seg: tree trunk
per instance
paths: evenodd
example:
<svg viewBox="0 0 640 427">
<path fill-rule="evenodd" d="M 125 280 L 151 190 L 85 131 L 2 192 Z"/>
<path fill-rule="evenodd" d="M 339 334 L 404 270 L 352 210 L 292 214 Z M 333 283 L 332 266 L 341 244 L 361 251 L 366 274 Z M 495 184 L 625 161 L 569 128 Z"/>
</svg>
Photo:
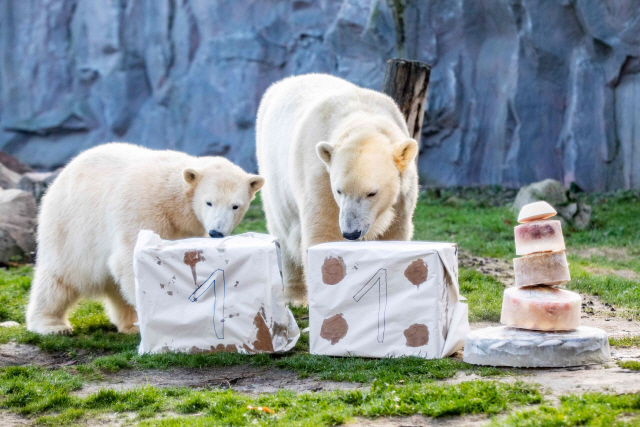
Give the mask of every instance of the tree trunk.
<svg viewBox="0 0 640 427">
<path fill-rule="evenodd" d="M 431 66 L 425 63 L 400 59 L 392 59 L 387 61 L 386 70 L 383 83 L 383 92 L 393 98 L 402 112 L 407 123 L 410 136 L 415 139 L 420 147 L 420 142 Z"/>
</svg>

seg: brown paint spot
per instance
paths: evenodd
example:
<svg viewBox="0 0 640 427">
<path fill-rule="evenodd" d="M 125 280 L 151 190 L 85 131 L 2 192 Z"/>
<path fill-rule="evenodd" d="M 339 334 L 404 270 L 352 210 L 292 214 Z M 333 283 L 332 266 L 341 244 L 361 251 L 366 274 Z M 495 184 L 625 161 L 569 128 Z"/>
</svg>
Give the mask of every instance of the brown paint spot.
<svg viewBox="0 0 640 427">
<path fill-rule="evenodd" d="M 341 257 L 329 257 L 325 259 L 322 268 L 322 272 L 323 282 L 328 285 L 334 285 L 338 283 L 343 280 L 346 275 L 346 265 Z"/>
<path fill-rule="evenodd" d="M 429 332 L 427 326 L 423 324 L 413 324 L 403 332 L 406 339 L 406 345 L 409 347 L 419 347 L 423 346 L 427 344 L 429 340 Z"/>
<path fill-rule="evenodd" d="M 338 342 L 345 337 L 348 331 L 348 325 L 341 312 L 331 317 L 324 320 L 321 329 L 320 336 L 325 339 L 331 342 L 331 345 L 334 345 Z"/>
<path fill-rule="evenodd" d="M 173 292 L 172 291 L 168 291 L 167 293 L 169 296 L 173 296 Z"/>
<path fill-rule="evenodd" d="M 196 264 L 206 260 L 202 255 L 203 251 L 201 250 L 193 250 L 185 252 L 183 263 L 191 267 L 194 282 L 197 286 Z"/>
<path fill-rule="evenodd" d="M 258 312 L 255 317 L 253 322 L 257 329 L 256 340 L 253 344 L 254 350 L 259 351 L 269 352 L 273 352 L 273 344 L 271 339 L 271 335 L 268 327 L 263 316 Z"/>
<path fill-rule="evenodd" d="M 428 271 L 428 267 L 422 259 L 418 259 L 410 264 L 406 269 L 404 273 L 405 277 L 414 285 L 418 286 L 423 283 L 427 280 Z"/>
</svg>

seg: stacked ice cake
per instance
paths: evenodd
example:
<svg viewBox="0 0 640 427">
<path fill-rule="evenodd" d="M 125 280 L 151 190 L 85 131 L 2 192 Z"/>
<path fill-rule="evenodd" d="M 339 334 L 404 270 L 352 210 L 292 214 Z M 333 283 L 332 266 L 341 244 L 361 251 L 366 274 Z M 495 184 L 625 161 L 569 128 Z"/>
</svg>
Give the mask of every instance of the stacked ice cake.
<svg viewBox="0 0 640 427">
<path fill-rule="evenodd" d="M 572 366 L 607 362 L 610 358 L 607 334 L 599 329 L 579 326 L 581 314 L 581 295 L 556 287 L 570 281 L 570 275 L 565 252 L 565 245 L 560 221 L 549 219 L 557 214 L 552 206 L 542 201 L 523 206 L 518 218 L 519 225 L 515 227 L 516 254 L 522 256 L 514 259 L 515 286 L 504 291 L 501 319 L 503 326 L 472 331 L 466 338 L 464 358 L 467 363 L 498 366 L 543 367 Z"/>
</svg>

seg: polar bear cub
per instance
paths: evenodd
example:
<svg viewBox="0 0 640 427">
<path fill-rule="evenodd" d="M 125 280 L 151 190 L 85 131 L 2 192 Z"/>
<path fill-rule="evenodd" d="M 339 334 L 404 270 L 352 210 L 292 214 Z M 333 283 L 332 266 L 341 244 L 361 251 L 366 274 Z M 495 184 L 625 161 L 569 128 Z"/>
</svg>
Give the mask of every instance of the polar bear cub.
<svg viewBox="0 0 640 427">
<path fill-rule="evenodd" d="M 178 239 L 197 236 L 223 237 L 229 234 L 242 219 L 256 193 L 263 185 L 263 177 L 247 173 L 222 157 L 194 157 L 174 151 L 156 151 L 128 144 L 112 143 L 87 150 L 68 164 L 43 197 L 39 216 L 37 261 L 27 312 L 27 329 L 43 334 L 71 332 L 71 327 L 66 317 L 68 308 L 81 297 L 105 296 L 108 315 L 120 332 L 137 332 L 134 291 L 133 252 L 138 232 L 142 229 L 152 230 L 165 239 Z"/>
<path fill-rule="evenodd" d="M 304 272 L 307 247 L 329 241 L 366 239 L 371 240 L 410 240 L 413 233 L 412 219 L 418 193 L 418 176 L 414 159 L 418 150 L 416 141 L 410 138 L 404 118 L 392 99 L 381 93 L 361 88 L 339 78 L 320 74 L 310 74 L 285 79 L 271 86 L 264 95 L 259 108 L 256 129 L 257 156 L 260 174 L 267 180 L 262 195 L 269 232 L 280 239 L 283 252 L 283 269 L 287 299 L 294 304 L 306 303 Z"/>
</svg>

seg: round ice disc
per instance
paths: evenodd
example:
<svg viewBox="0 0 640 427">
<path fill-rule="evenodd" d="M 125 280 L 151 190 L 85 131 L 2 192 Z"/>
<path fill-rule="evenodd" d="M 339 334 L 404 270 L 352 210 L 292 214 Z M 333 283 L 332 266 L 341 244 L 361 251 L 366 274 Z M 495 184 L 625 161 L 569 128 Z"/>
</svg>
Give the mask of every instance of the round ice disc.
<svg viewBox="0 0 640 427">
<path fill-rule="evenodd" d="M 463 360 L 468 363 L 478 365 L 521 367 L 564 367 L 606 363 L 611 359 L 607 334 L 601 329 L 589 327 L 578 327 L 575 331 L 567 332 L 541 332 L 525 330 L 503 326 L 472 330 L 467 336 L 465 344 Z"/>
</svg>

